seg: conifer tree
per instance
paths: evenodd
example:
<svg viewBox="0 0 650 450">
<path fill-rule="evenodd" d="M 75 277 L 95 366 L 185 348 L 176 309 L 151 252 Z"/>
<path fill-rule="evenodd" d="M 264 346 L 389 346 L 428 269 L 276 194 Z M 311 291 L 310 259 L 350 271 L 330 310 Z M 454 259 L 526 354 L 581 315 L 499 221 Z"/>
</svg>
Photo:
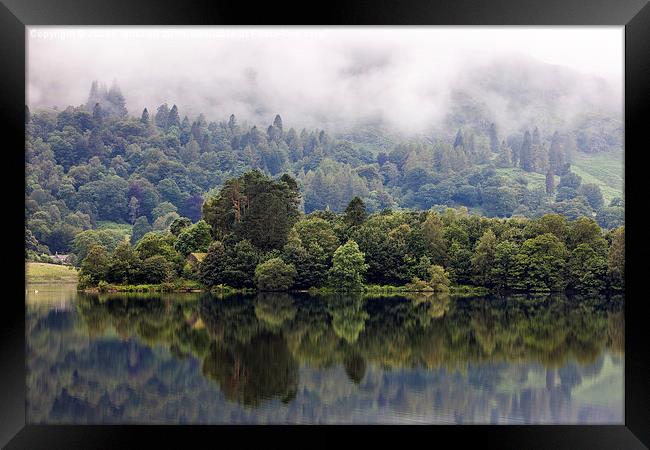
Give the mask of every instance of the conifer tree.
<svg viewBox="0 0 650 450">
<path fill-rule="evenodd" d="M 154 122 L 155 120 L 155 125 L 161 129 L 166 130 L 167 128 L 168 120 L 170 111 L 166 103 L 158 107 L 155 117 Z"/>
<path fill-rule="evenodd" d="M 519 154 L 519 158 L 520 166 L 523 170 L 530 172 L 533 168 L 533 161 L 531 136 L 530 131 L 526 130 Z"/>
<path fill-rule="evenodd" d="M 491 123 L 488 134 L 489 134 L 490 144 L 490 148 L 492 152 L 498 152 L 500 148 L 499 143 L 497 131 L 495 123 Z"/>
<path fill-rule="evenodd" d="M 167 121 L 167 129 L 168 129 L 173 126 L 180 128 L 180 119 L 177 106 L 174 104 L 169 112 L 168 118 Z"/>
<path fill-rule="evenodd" d="M 148 111 L 146 107 L 145 107 L 142 113 L 141 117 L 140 122 L 146 125 L 149 125 L 149 120 L 150 120 Z"/>
</svg>

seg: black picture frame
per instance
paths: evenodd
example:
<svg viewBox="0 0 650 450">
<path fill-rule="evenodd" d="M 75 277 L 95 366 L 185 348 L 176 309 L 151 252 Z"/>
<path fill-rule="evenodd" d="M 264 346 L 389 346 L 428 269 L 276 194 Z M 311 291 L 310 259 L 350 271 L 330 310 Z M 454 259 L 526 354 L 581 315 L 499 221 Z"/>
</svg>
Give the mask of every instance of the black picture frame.
<svg viewBox="0 0 650 450">
<path fill-rule="evenodd" d="M 222 442 L 225 431 L 236 434 L 240 443 L 256 436 L 249 427 L 25 426 L 25 305 L 20 298 L 24 293 L 24 212 L 24 200 L 16 187 L 24 173 L 24 128 L 25 82 L 25 26 L 30 25 L 228 25 L 236 24 L 319 25 L 616 25 L 625 26 L 625 147 L 626 249 L 627 264 L 625 314 L 625 426 L 485 426 L 420 428 L 406 427 L 373 427 L 372 436 L 397 445 L 412 442 L 414 431 L 431 444 L 443 442 L 443 437 L 457 444 L 471 438 L 484 445 L 503 449 L 572 448 L 606 449 L 623 448 L 647 448 L 650 444 L 649 350 L 646 345 L 650 327 L 645 324 L 648 309 L 641 293 L 644 266 L 632 263 L 644 257 L 642 215 L 644 206 L 643 157 L 650 97 L 650 6 L 646 0 L 553 0 L 549 1 L 511 0 L 431 2 L 423 0 L 397 1 L 331 1 L 326 4 L 284 4 L 272 2 L 256 5 L 240 2 L 125 0 L 114 1 L 88 0 L 0 0 L 0 123 L 6 127 L 1 143 L 3 167 L 3 223 L 8 226 L 4 238 L 6 294 L 3 302 L 0 349 L 0 443 L 10 449 L 35 448 L 119 448 L 132 446 L 136 435 L 149 444 L 159 441 L 177 447 L 195 441 L 197 432 L 208 434 Z M 286 438 L 296 432 L 288 427 L 255 427 L 255 431 L 287 443 Z M 310 427 L 300 427 L 322 434 L 322 444 L 337 443 L 334 434 Z"/>
</svg>

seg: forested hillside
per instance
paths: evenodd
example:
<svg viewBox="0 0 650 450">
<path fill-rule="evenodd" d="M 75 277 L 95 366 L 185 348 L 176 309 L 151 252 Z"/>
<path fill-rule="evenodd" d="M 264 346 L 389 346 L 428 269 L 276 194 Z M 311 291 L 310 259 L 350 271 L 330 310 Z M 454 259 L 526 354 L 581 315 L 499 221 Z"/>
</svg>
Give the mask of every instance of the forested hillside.
<svg viewBox="0 0 650 450">
<path fill-rule="evenodd" d="M 537 217 L 554 212 L 572 219 L 582 216 L 594 217 L 603 228 L 614 228 L 623 224 L 622 184 L 617 183 L 616 168 L 606 164 L 602 170 L 572 165 L 600 155 L 610 155 L 608 160 L 622 164 L 620 122 L 603 115 L 583 116 L 573 128 L 551 128 L 548 121 L 506 134 L 487 114 L 475 119 L 476 104 L 470 101 L 458 102 L 445 133 L 402 138 L 373 127 L 332 134 L 322 129 L 294 129 L 278 115 L 264 128 L 238 120 L 233 114 L 228 118 L 187 117 L 177 106 L 164 104 L 135 116 L 128 114 L 124 97 L 116 84 L 109 89 L 94 82 L 87 104 L 62 110 L 26 110 L 26 251 L 32 253 L 74 253 L 74 237 L 83 230 L 104 228 L 107 240 L 165 230 L 179 216 L 199 221 L 204 201 L 222 187 L 225 181 L 255 168 L 275 179 L 286 173 L 297 181 L 299 211 L 307 213 L 317 210 L 343 211 L 353 197 L 361 197 L 369 212 L 401 208 L 442 210 L 447 206 L 465 206 L 472 212 L 490 217 Z"/>
</svg>

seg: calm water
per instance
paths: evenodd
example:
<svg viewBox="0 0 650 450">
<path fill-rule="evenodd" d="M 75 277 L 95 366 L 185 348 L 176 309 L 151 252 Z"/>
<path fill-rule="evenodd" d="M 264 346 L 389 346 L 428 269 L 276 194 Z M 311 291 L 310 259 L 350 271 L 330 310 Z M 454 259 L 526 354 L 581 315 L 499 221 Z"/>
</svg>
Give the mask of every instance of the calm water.
<svg viewBox="0 0 650 450">
<path fill-rule="evenodd" d="M 77 293 L 73 285 L 27 285 L 26 323 L 27 335 L 27 419 L 29 423 L 496 423 L 623 423 L 624 394 L 624 320 L 622 300 L 512 297 L 486 299 L 319 297 L 283 294 L 220 298 L 199 294 L 93 296 Z"/>
</svg>

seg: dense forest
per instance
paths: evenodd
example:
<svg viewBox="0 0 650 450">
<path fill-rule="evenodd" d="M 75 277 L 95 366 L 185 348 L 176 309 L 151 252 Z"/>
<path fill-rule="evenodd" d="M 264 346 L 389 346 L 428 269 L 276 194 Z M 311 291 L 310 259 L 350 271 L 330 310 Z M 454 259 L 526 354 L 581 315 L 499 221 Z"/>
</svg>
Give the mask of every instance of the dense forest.
<svg viewBox="0 0 650 450">
<path fill-rule="evenodd" d="M 186 115 L 181 121 L 178 106 L 161 105 L 151 116 L 146 108 L 139 119 L 128 115 L 119 86 L 108 88 L 93 82 L 87 104 L 58 111 L 26 111 L 26 258 L 44 259 L 48 253 L 71 253 L 70 261 L 81 267 L 82 285 L 164 283 L 187 279 L 208 287 L 219 286 L 273 290 L 320 288 L 359 290 L 368 285 L 406 286 L 407 290 L 447 291 L 451 285 L 472 285 L 502 290 L 595 292 L 622 288 L 624 269 L 623 199 L 614 197 L 606 206 L 599 185 L 583 182 L 571 169 L 571 155 L 579 150 L 596 151 L 617 143 L 586 132 L 542 134 L 537 128 L 502 137 L 494 123 L 459 129 L 451 139 L 416 139 L 392 144 L 386 136 L 362 134 L 333 137 L 323 130 L 285 130 L 279 114 L 265 131 L 238 122 L 234 115 L 224 122 L 207 122 L 202 114 L 191 122 Z M 527 187 L 535 176 L 545 179 L 543 187 Z"/>
<path fill-rule="evenodd" d="M 624 278 L 624 226 L 604 232 L 592 217 L 583 217 L 570 221 L 560 214 L 547 214 L 537 219 L 519 218 L 488 218 L 470 214 L 466 209 L 447 209 L 443 212 L 386 209 L 370 215 L 360 197 L 354 197 L 342 213 L 318 210 L 306 215 L 299 212 L 300 196 L 297 182 L 286 173 L 276 180 L 254 170 L 227 181 L 217 193 L 207 198 L 203 206 L 203 218 L 195 223 L 185 217 L 175 218 L 164 232 L 134 229 L 132 243 L 123 239 L 108 239 L 104 230 L 89 230 L 78 234 L 73 243 L 81 259 L 82 286 L 93 286 L 105 284 L 177 283 L 183 280 L 195 280 L 208 287 L 256 288 L 263 291 L 279 291 L 293 289 L 324 288 L 340 291 L 362 291 L 372 285 L 402 286 L 409 291 L 448 292 L 451 285 L 473 285 L 497 290 L 601 292 L 610 289 L 622 289 Z"/>
<path fill-rule="evenodd" d="M 237 179 L 252 169 L 277 180 L 284 173 L 295 183 L 292 213 L 342 213 L 352 198 L 359 197 L 369 213 L 396 211 L 433 209 L 441 213 L 448 207 L 466 207 L 471 213 L 495 218 L 518 217 L 538 218 L 554 212 L 572 221 L 580 217 L 594 217 L 600 227 L 610 230 L 623 225 L 624 207 L 622 196 L 605 199 L 598 183 L 583 181 L 570 164 L 576 156 L 621 149 L 620 126 L 595 116 L 571 130 L 539 129 L 535 126 L 512 133 L 501 132 L 494 122 L 476 119 L 465 111 L 465 125 L 442 136 L 398 137 L 373 129 L 330 135 L 326 130 L 287 128 L 278 114 L 266 130 L 240 121 L 233 115 L 221 122 L 210 122 L 201 114 L 192 119 L 182 115 L 177 106 L 164 104 L 151 111 L 144 109 L 139 117 L 128 115 L 125 98 L 116 84 L 109 88 L 94 82 L 86 105 L 57 110 L 26 111 L 26 253 L 29 260 L 56 253 L 71 254 L 78 265 L 84 257 L 81 244 L 89 230 L 95 230 L 107 244 L 128 236 L 134 245 L 146 231 L 166 231 L 178 218 L 200 221 L 205 200 L 217 196 L 228 180 Z M 262 250 L 279 249 L 278 242 L 256 243 Z M 298 217 L 286 217 L 285 227 Z"/>
</svg>

